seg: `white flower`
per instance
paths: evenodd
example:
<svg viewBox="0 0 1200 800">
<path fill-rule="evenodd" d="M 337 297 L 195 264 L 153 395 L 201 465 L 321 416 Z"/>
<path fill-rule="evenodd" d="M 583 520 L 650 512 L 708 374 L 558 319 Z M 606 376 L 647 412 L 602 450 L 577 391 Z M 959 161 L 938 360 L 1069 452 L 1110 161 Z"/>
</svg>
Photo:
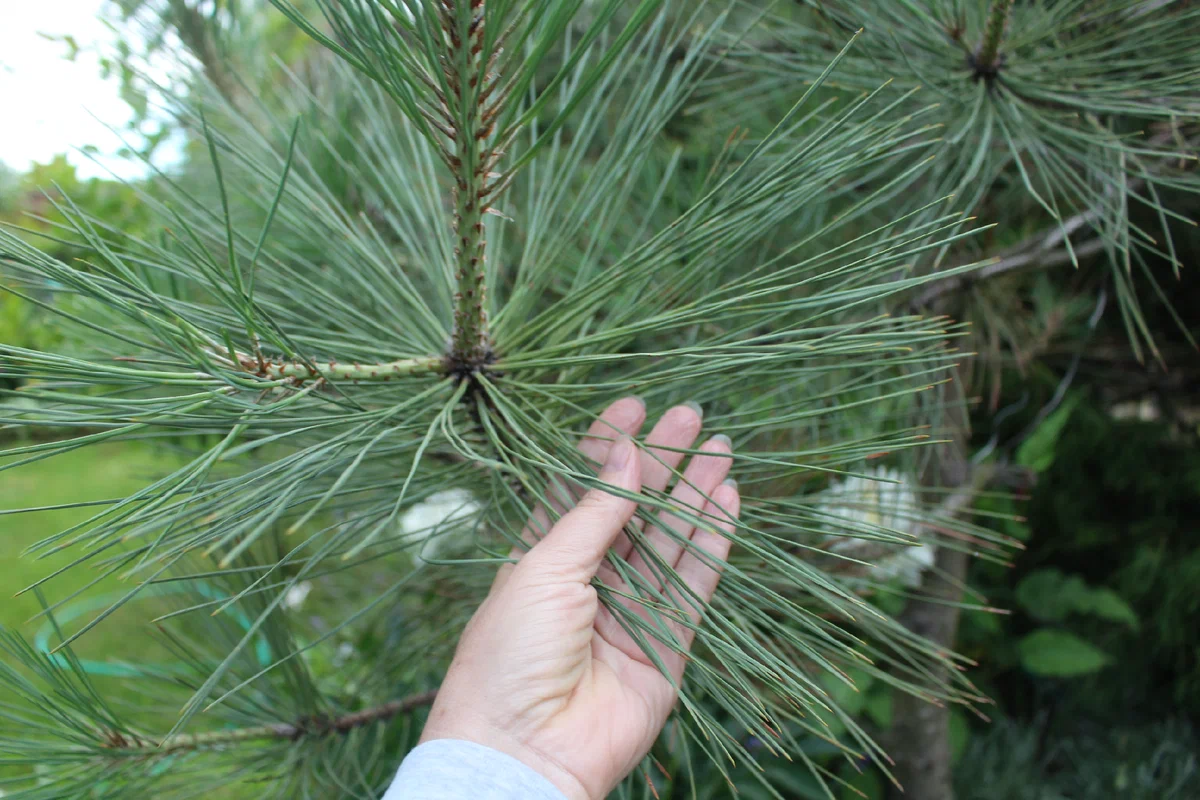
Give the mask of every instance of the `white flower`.
<svg viewBox="0 0 1200 800">
<path fill-rule="evenodd" d="M 909 478 L 895 469 L 879 467 L 865 472 L 863 476 L 851 476 L 841 481 L 835 481 L 821 493 L 815 508 L 827 522 L 827 528 L 839 531 L 829 535 L 829 551 L 858 557 L 856 551 L 872 549 L 876 542 L 847 535 L 857 529 L 866 532 L 878 530 L 882 533 L 916 535 L 913 517 L 919 507 L 916 493 Z M 897 580 L 905 586 L 919 586 L 922 572 L 934 563 L 935 547 L 928 542 L 913 546 L 895 545 L 892 553 L 862 559 L 871 562 L 870 576 L 882 582 Z"/>
<path fill-rule="evenodd" d="M 312 583 L 308 581 L 303 581 L 294 585 L 287 590 L 283 602 L 283 606 L 290 610 L 295 610 L 301 608 L 312 589 Z"/>
<path fill-rule="evenodd" d="M 438 550 L 441 539 L 440 535 L 453 527 L 453 523 L 465 520 L 475 515 L 482 508 L 469 491 L 461 489 L 450 489 L 433 494 L 424 501 L 410 508 L 403 516 L 400 523 L 402 531 L 421 540 L 429 540 L 436 536 L 439 538 L 428 542 L 426 552 L 432 555 Z"/>
<path fill-rule="evenodd" d="M 1156 398 L 1144 398 L 1140 401 L 1136 400 L 1117 404 L 1111 407 L 1109 412 L 1113 419 L 1119 420 L 1134 419 L 1145 422 L 1157 421 L 1162 415 Z"/>
</svg>

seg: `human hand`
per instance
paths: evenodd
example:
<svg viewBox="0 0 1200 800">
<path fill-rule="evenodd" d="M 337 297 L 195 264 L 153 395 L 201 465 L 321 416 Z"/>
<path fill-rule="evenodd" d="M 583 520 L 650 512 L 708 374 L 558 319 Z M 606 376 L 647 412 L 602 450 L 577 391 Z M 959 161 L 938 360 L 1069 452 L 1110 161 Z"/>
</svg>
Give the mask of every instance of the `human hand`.
<svg viewBox="0 0 1200 800">
<path fill-rule="evenodd" d="M 502 566 L 487 598 L 467 625 L 420 740 L 455 739 L 473 741 L 515 757 L 550 780 L 571 800 L 601 799 L 642 760 L 662 728 L 675 701 L 687 656 L 656 641 L 657 653 L 672 677 L 666 678 L 611 613 L 599 603 L 593 576 L 616 591 L 630 591 L 604 559 L 610 547 L 656 586 L 662 584 L 622 530 L 635 514 L 636 502 L 596 489 L 590 490 L 538 541 L 536 532 L 548 529 L 550 515 L 539 507 L 525 531 L 526 542 L 537 542 L 515 563 Z M 598 477 L 606 484 L 634 494 L 643 488 L 664 492 L 671 476 L 700 432 L 701 415 L 688 405 L 671 408 L 651 430 L 641 454 L 631 440 L 645 421 L 645 407 L 634 397 L 614 402 L 590 428 L 579 449 L 603 466 Z M 708 563 L 727 558 L 731 540 L 661 511 L 646 539 L 701 601 L 711 598 L 720 576 Z M 723 482 L 730 466 L 728 438 L 712 437 L 692 459 L 671 492 L 674 506 L 695 517 L 701 508 L 716 528 L 731 533 L 741 503 L 735 483 Z M 691 626 L 673 621 L 669 624 L 681 650 L 687 651 L 695 634 Z M 706 561 L 663 531 L 668 528 L 708 554 Z M 695 625 L 700 614 L 693 604 L 678 598 L 677 607 Z M 645 615 L 635 603 L 628 607 Z"/>
</svg>

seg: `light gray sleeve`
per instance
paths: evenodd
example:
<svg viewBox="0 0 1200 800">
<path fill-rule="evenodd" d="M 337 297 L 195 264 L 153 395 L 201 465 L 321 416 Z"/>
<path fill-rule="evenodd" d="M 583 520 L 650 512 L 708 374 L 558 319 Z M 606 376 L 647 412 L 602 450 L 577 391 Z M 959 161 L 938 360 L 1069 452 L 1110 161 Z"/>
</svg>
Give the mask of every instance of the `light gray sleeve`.
<svg viewBox="0 0 1200 800">
<path fill-rule="evenodd" d="M 566 800 L 563 794 L 543 776 L 521 762 L 503 753 L 472 742 L 449 739 L 428 741 L 411 750 L 402 763 L 383 800 Z"/>
</svg>

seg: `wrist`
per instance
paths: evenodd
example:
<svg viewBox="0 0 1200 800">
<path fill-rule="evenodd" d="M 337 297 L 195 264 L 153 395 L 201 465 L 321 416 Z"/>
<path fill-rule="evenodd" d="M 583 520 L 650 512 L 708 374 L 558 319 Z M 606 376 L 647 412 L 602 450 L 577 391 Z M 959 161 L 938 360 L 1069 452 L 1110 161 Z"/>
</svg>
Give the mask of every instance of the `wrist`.
<svg viewBox="0 0 1200 800">
<path fill-rule="evenodd" d="M 536 749 L 525 744 L 512 734 L 484 723 L 479 725 L 459 724 L 427 724 L 420 739 L 420 743 L 441 739 L 452 739 L 472 742 L 504 754 L 516 760 L 548 780 L 569 800 L 595 800 L 582 783 L 571 771 L 554 759 Z"/>
</svg>

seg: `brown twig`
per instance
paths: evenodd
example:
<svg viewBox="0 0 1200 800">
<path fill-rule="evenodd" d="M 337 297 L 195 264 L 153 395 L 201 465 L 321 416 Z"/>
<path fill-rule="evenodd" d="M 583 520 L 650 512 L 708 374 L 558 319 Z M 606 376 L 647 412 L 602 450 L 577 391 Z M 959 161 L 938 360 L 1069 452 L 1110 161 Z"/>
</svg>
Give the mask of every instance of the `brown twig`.
<svg viewBox="0 0 1200 800">
<path fill-rule="evenodd" d="M 927 307 L 935 300 L 944 295 L 960 291 L 976 283 L 1030 266 L 1051 267 L 1089 257 L 1104 249 L 1103 238 L 1091 239 L 1076 247 L 1056 249 L 1076 232 L 1096 221 L 1103 213 L 1097 208 L 1091 208 L 1064 220 L 1047 233 L 1038 232 L 1001 254 L 997 261 L 970 274 L 948 278 L 932 284 L 911 301 L 911 308 L 916 309 Z M 1176 130 L 1168 130 L 1152 136 L 1147 142 L 1152 146 L 1159 147 L 1175 141 Z M 1136 177 L 1125 182 L 1125 193 L 1135 193 L 1145 185 L 1146 178 Z M 1181 142 L 1181 150 L 1191 143 Z"/>
<path fill-rule="evenodd" d="M 160 755 L 183 751 L 223 747 L 248 741 L 295 740 L 308 737 L 317 737 L 340 734 L 397 716 L 419 707 L 430 705 L 436 697 L 436 690 L 415 694 L 374 707 L 332 718 L 312 718 L 290 723 L 283 723 L 189 734 L 179 734 L 157 743 L 140 738 L 132 740 L 123 735 L 109 735 L 105 746 L 112 750 L 135 751 L 142 755 Z"/>
<path fill-rule="evenodd" d="M 1070 251 L 1066 249 L 1054 249 L 1070 233 L 1088 223 L 1095 216 L 1095 212 L 1085 212 L 1067 220 L 1048 235 L 1039 234 L 1029 239 L 1041 239 L 1040 243 L 1027 240 L 987 266 L 966 275 L 950 277 L 932 284 L 910 302 L 914 309 L 928 307 L 937 299 L 944 295 L 960 291 L 973 284 L 1031 266 L 1048 267 L 1069 263 L 1074 259 L 1090 257 L 1103 249 L 1104 241 L 1098 238 L 1090 240 Z"/>
</svg>

